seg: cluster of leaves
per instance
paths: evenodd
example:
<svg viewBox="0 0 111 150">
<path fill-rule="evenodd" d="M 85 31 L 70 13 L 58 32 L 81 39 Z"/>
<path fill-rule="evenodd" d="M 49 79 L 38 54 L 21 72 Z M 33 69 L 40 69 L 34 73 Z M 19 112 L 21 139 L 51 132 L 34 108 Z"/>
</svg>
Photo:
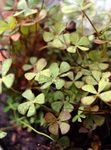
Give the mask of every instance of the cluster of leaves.
<svg viewBox="0 0 111 150">
<path fill-rule="evenodd" d="M 92 117 L 92 124 L 101 125 L 104 123 L 103 117 L 97 115 L 101 108 L 102 110 L 103 105 L 110 105 L 111 99 L 111 85 L 110 78 L 111 74 L 110 69 L 110 54 L 109 50 L 111 46 L 109 41 L 104 38 L 109 35 L 108 31 L 101 32 L 97 31 L 94 25 L 85 12 L 89 11 L 92 4 L 83 0 L 76 0 L 72 5 L 66 1 L 60 5 L 50 7 L 46 7 L 46 5 L 38 0 L 19 0 L 13 6 L 13 0 L 9 0 L 5 8 L 7 11 L 7 16 L 3 16 L 3 19 L 0 20 L 0 36 L 9 41 L 8 46 L 6 42 L 5 49 L 6 47 L 10 57 L 1 62 L 0 93 L 5 92 L 12 97 L 12 99 L 9 104 L 7 101 L 7 109 L 9 112 L 10 110 L 14 111 L 17 123 L 23 118 L 26 126 L 31 127 L 30 125 L 37 124 L 48 127 L 50 133 L 57 136 L 61 134 L 66 134 L 70 129 L 70 123 L 87 121 L 86 126 L 84 127 L 90 126 L 91 121 L 88 122 L 89 116 L 90 114 Z M 69 18 L 68 22 L 70 22 L 70 14 L 73 18 L 73 14 L 77 16 L 82 14 L 83 20 L 85 16 L 90 22 L 96 33 L 89 35 L 84 31 L 85 26 L 82 26 L 82 30 L 80 26 L 74 27 L 74 21 L 72 21 L 73 26 L 70 27 L 71 24 L 64 23 L 64 14 Z M 60 14 L 58 18 L 53 17 L 58 10 L 60 10 Z M 0 132 L 1 137 L 5 136 L 3 132 Z M 14 73 L 6 74 L 10 71 Z M 18 97 L 17 101 L 13 101 Z M 95 44 L 97 48 L 94 48 Z M 99 100 L 102 103 L 98 103 Z M 99 120 L 103 120 L 100 123 Z M 83 22 L 80 23 L 83 25 Z"/>
</svg>

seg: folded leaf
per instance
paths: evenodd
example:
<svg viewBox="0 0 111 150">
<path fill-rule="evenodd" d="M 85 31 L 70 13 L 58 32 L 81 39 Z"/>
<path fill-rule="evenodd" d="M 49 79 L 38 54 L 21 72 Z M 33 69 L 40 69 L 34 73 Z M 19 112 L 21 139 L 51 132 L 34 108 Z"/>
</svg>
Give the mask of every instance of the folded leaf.
<svg viewBox="0 0 111 150">
<path fill-rule="evenodd" d="M 90 49 L 87 47 L 77 45 L 79 46 L 77 46 L 80 50 L 84 51 L 88 51 Z"/>
</svg>

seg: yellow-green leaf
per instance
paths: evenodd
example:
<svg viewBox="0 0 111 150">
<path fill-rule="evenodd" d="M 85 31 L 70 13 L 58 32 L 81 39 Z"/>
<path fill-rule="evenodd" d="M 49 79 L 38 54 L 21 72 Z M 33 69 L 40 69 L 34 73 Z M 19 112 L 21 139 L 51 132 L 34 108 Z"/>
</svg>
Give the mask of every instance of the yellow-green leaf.
<svg viewBox="0 0 111 150">
<path fill-rule="evenodd" d="M 108 84 L 109 83 L 107 79 L 102 78 L 99 82 L 98 89 L 98 91 L 99 93 L 103 91 Z"/>
<path fill-rule="evenodd" d="M 35 97 L 31 90 L 29 89 L 28 89 L 22 93 L 22 96 L 28 100 L 32 100 L 33 101 Z"/>
<path fill-rule="evenodd" d="M 14 81 L 14 74 L 11 74 L 11 73 L 7 75 L 2 78 L 3 83 L 4 83 L 7 88 L 11 88 L 12 85 Z"/>
<path fill-rule="evenodd" d="M 81 100 L 82 104 L 86 105 L 90 105 L 95 101 L 96 97 L 97 96 L 85 96 L 87 97 L 83 97 Z"/>
<path fill-rule="evenodd" d="M 36 110 L 34 104 L 32 103 L 29 108 L 28 110 L 27 117 L 29 117 L 33 116 L 36 112 Z"/>
<path fill-rule="evenodd" d="M 36 73 L 30 72 L 25 74 L 25 78 L 28 80 L 32 80 L 36 75 Z"/>
<path fill-rule="evenodd" d="M 45 95 L 42 93 L 38 95 L 34 100 L 35 103 L 40 104 L 44 104 L 45 102 Z"/>
<path fill-rule="evenodd" d="M 108 92 L 104 92 L 99 95 L 100 99 L 104 101 L 105 102 L 110 102 L 111 100 L 111 91 L 106 91 Z"/>
<path fill-rule="evenodd" d="M 18 107 L 18 110 L 20 114 L 25 115 L 30 106 L 30 102 L 23 102 L 25 103 L 21 103 Z"/>
<path fill-rule="evenodd" d="M 88 85 L 84 85 L 82 88 L 82 90 L 86 91 L 93 94 L 96 94 L 97 92 L 94 87 L 95 86 L 91 85 L 87 84 Z"/>
</svg>

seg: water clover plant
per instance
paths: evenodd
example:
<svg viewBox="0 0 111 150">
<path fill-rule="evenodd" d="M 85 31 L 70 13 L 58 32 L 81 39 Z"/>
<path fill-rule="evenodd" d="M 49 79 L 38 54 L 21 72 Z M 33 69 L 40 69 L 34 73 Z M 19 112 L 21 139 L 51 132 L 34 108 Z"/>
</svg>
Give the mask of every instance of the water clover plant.
<svg viewBox="0 0 111 150">
<path fill-rule="evenodd" d="M 71 118 L 71 116 L 69 112 L 63 111 L 59 114 L 59 116 L 57 119 L 52 113 L 48 112 L 45 116 L 45 119 L 48 124 L 49 122 L 49 130 L 52 134 L 57 135 L 59 134 L 59 127 L 62 134 L 65 134 L 69 131 L 70 127 L 70 126 L 67 121 Z"/>
<path fill-rule="evenodd" d="M 72 122 L 76 122 L 78 119 L 78 122 L 82 122 L 82 119 L 86 118 L 86 117 L 83 112 L 84 111 L 84 107 L 82 106 L 80 106 L 78 110 L 78 111 L 77 115 L 74 116 L 72 120 Z"/>
<path fill-rule="evenodd" d="M 91 94 L 90 95 L 90 96 L 83 97 L 81 101 L 82 101 L 82 103 L 86 105 L 91 105 L 97 98 L 98 100 L 98 98 L 107 103 L 108 102 L 110 102 L 110 96 L 111 92 L 109 89 L 107 92 L 107 88 L 111 86 L 110 81 L 109 83 L 109 78 L 107 78 L 111 75 L 110 74 L 109 72 L 104 72 L 106 73 L 100 74 L 102 73 L 98 71 L 94 71 L 92 72 L 93 76 L 94 79 L 92 80 L 90 80 L 90 84 L 87 84 L 82 87 L 82 90 L 86 91 Z M 95 85 L 99 86 L 98 87 L 97 90 L 95 89 Z"/>
<path fill-rule="evenodd" d="M 45 97 L 43 93 L 42 93 L 35 97 L 33 93 L 30 89 L 26 90 L 22 95 L 23 97 L 27 99 L 27 101 L 23 103 L 21 103 L 18 107 L 18 111 L 23 115 L 25 115 L 27 112 L 27 116 L 30 117 L 32 116 L 36 113 L 36 109 L 40 108 L 40 104 L 41 105 L 45 103 Z"/>
<path fill-rule="evenodd" d="M 79 49 L 83 51 L 88 51 L 89 49 L 88 44 L 89 46 L 89 41 L 87 37 L 83 36 L 84 37 L 79 37 L 79 34 L 75 32 L 76 33 L 71 33 L 70 36 L 70 40 L 71 44 L 67 49 L 67 51 L 71 53 L 75 53 L 77 49 Z"/>
<path fill-rule="evenodd" d="M 64 79 L 60 78 L 62 77 L 64 73 L 68 72 L 70 70 L 70 66 L 67 62 L 63 62 L 60 64 L 60 68 L 57 63 L 52 63 L 49 68 L 50 72 L 50 76 L 48 77 L 47 77 L 43 75 L 42 75 L 38 78 L 38 82 L 41 84 L 43 84 L 41 88 L 43 89 L 48 88 L 51 84 L 55 84 L 55 85 L 57 89 L 61 89 L 65 84 Z"/>
<path fill-rule="evenodd" d="M 28 80 L 32 80 L 34 78 L 36 80 L 38 80 L 39 76 L 43 75 L 49 77 L 47 76 L 51 76 L 50 75 L 49 69 L 43 69 L 46 67 L 47 63 L 45 59 L 44 58 L 40 58 L 36 63 L 36 58 L 31 58 L 30 61 L 33 66 L 27 64 L 22 67 L 26 70 L 28 69 L 28 70 L 32 68 L 33 68 L 33 72 L 29 72 L 25 74 L 26 79 Z"/>
</svg>

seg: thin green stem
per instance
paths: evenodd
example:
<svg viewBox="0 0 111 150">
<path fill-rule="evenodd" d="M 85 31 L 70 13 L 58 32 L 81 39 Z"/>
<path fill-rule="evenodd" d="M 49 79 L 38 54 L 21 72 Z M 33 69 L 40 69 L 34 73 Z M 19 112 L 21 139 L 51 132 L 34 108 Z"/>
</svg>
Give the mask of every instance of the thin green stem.
<svg viewBox="0 0 111 150">
<path fill-rule="evenodd" d="M 32 130 L 38 134 L 42 135 L 48 138 L 53 141 L 54 141 L 54 139 L 48 135 L 35 129 L 31 126 L 23 121 L 20 121 L 20 122 Z"/>
</svg>

